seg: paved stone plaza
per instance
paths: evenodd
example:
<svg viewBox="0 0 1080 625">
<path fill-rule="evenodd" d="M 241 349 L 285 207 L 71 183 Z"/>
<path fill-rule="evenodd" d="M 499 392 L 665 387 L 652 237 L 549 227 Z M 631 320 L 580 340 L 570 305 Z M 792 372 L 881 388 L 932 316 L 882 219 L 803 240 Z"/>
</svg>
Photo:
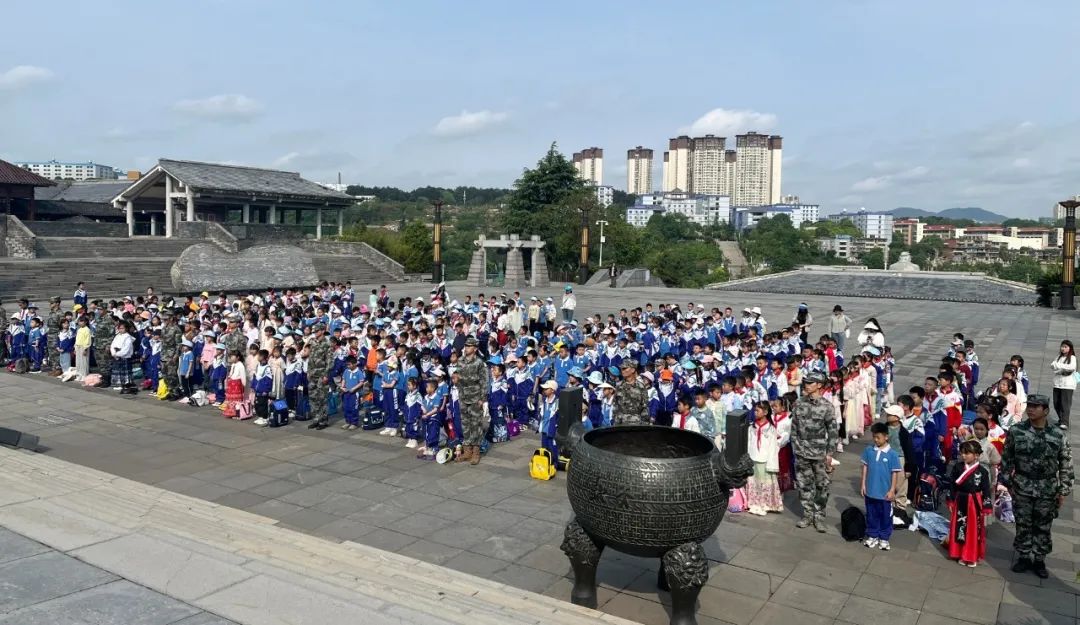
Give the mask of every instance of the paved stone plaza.
<svg viewBox="0 0 1080 625">
<path fill-rule="evenodd" d="M 166 404 L 145 396 L 127 397 L 65 385 L 43 376 L 0 375 L 1 425 L 41 435 L 45 455 L 276 520 L 278 526 L 335 541 L 362 543 L 560 599 L 570 597 L 569 565 L 558 547 L 570 513 L 561 476 L 548 483 L 529 479 L 525 465 L 538 440 L 530 434 L 494 447 L 478 467 L 442 466 L 418 460 L 399 441 L 378 437 L 373 432 L 310 431 L 300 425 L 272 430 L 222 418 L 217 411 Z M 988 561 L 973 570 L 958 567 L 922 534 L 895 533 L 892 552 L 883 553 L 842 541 L 835 527 L 825 535 L 793 528 L 798 506 L 794 493 L 786 494 L 787 512 L 763 518 L 729 514 L 705 547 L 712 563 L 708 587 L 701 593 L 700 623 L 1077 623 L 1079 585 L 1076 581 L 1080 525 L 1075 494 L 1056 522 L 1050 580 L 1009 573 L 1012 527 L 996 523 L 991 528 Z M 1050 373 L 1046 365 L 1060 339 L 1080 334 L 1080 316 L 1036 308 L 992 305 L 652 289 L 620 290 L 579 289 L 579 314 L 668 301 L 735 306 L 760 305 L 773 327 L 787 324 L 800 301 L 806 301 L 821 323 L 835 303 L 841 303 L 859 327 L 868 316 L 877 316 L 898 359 L 896 389 L 903 390 L 934 370 L 954 331 L 976 340 L 984 377 L 988 382 L 1014 352 L 1026 356 L 1033 389 L 1049 393 Z M 655 589 L 656 561 L 605 553 L 599 572 L 601 611 L 648 624 L 667 623 L 666 596 Z M 859 504 L 857 461 L 861 445 L 842 455 L 832 490 L 830 517 L 838 526 L 839 509 Z M 0 623 L 40 622 L 17 618 L 20 613 L 0 596 Z M 427 294 L 424 284 L 393 288 L 393 296 Z M 0 526 L 5 525 L 4 502 L 0 496 Z M 451 284 L 452 296 L 467 292 Z M 542 293 L 557 297 L 559 288 Z"/>
</svg>

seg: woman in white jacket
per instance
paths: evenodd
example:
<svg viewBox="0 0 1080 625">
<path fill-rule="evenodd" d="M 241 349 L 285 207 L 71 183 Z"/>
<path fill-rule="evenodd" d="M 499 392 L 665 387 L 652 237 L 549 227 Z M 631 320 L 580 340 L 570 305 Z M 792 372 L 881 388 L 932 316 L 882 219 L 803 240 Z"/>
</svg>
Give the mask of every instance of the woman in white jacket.
<svg viewBox="0 0 1080 625">
<path fill-rule="evenodd" d="M 1053 386 L 1053 400 L 1054 408 L 1058 418 L 1058 426 L 1064 430 L 1068 429 L 1073 393 L 1076 387 L 1076 381 L 1074 375 L 1077 369 L 1077 363 L 1073 343 L 1068 340 L 1063 340 L 1060 347 L 1059 356 L 1049 364 L 1054 373 Z"/>
</svg>

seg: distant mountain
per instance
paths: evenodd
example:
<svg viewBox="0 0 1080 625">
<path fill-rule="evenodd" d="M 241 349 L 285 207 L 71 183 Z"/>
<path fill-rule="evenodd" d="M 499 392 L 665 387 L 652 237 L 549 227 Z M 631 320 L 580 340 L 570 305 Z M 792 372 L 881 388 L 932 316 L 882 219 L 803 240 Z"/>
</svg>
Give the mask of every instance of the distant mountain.
<svg viewBox="0 0 1080 625">
<path fill-rule="evenodd" d="M 935 212 L 909 207 L 900 207 L 888 212 L 896 217 L 911 218 L 939 217 L 949 219 L 968 219 L 983 223 L 1000 223 L 1005 221 L 1008 217 L 977 207 L 959 207 L 946 209 L 939 212 Z"/>
</svg>

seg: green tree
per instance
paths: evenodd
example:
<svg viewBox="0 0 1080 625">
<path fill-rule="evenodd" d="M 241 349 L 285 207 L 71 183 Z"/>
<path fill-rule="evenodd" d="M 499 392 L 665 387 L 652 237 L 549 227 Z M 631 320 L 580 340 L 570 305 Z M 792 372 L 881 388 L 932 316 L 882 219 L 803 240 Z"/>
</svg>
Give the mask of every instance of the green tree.
<svg viewBox="0 0 1080 625">
<path fill-rule="evenodd" d="M 648 262 L 649 269 L 668 286 L 686 288 L 699 288 L 713 282 L 727 281 L 727 273 L 723 266 L 724 260 L 723 254 L 714 243 L 705 241 L 689 241 L 673 245 L 667 245 L 657 250 L 650 258 Z"/>
<path fill-rule="evenodd" d="M 787 215 L 778 215 L 771 218 L 762 219 L 743 236 L 743 250 L 751 263 L 765 265 L 774 271 L 786 271 L 805 264 L 812 264 L 824 261 L 825 257 L 816 243 L 814 231 L 803 231 L 795 229 Z"/>
</svg>

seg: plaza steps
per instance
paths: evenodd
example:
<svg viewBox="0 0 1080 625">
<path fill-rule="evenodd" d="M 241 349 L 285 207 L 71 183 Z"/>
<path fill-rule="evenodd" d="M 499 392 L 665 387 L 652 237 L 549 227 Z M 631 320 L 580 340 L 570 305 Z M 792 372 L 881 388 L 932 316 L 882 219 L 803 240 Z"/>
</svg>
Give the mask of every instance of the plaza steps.
<svg viewBox="0 0 1080 625">
<path fill-rule="evenodd" d="M 48 297 L 58 295 L 68 300 L 74 292 L 77 282 L 84 281 L 91 298 L 142 294 L 150 285 L 159 291 L 169 292 L 172 286 L 170 270 L 176 258 L 155 256 L 139 257 L 122 256 L 108 259 L 95 257 L 77 258 L 49 258 L 30 260 L 0 258 L 0 298 L 9 305 L 12 299 L 25 297 L 43 306 Z"/>
<path fill-rule="evenodd" d="M 154 237 L 115 238 L 97 237 L 37 237 L 35 241 L 36 254 L 39 259 L 52 258 L 103 258 L 132 257 L 157 258 L 166 257 L 177 258 L 189 246 L 207 241 L 200 239 L 190 239 Z"/>
<path fill-rule="evenodd" d="M 385 271 L 375 266 L 367 260 L 358 256 L 326 255 L 311 254 L 311 256 L 317 273 L 321 281 L 345 282 L 350 281 L 354 284 L 375 284 L 399 282 L 400 280 Z"/>
<path fill-rule="evenodd" d="M 276 526 L 272 519 L 157 488 L 39 454 L 0 448 L 0 525 L 108 570 L 115 564 L 114 572 L 167 595 L 174 580 L 126 563 L 122 553 L 107 553 L 108 541 L 132 537 L 162 545 L 190 545 L 183 572 L 188 579 L 199 578 L 213 582 L 215 570 L 259 580 L 259 576 L 302 587 L 295 590 L 370 611 L 370 623 L 481 625 L 582 625 L 600 623 L 631 625 L 627 620 L 397 554 L 352 542 L 336 543 Z M 236 600 L 234 579 L 189 600 L 191 604 L 242 624 L 292 622 L 287 615 L 276 613 L 265 595 L 261 600 Z M 345 623 L 343 614 L 328 613 L 328 618 L 305 613 L 304 622 Z M 85 551 L 78 547 L 94 544 Z"/>
</svg>

